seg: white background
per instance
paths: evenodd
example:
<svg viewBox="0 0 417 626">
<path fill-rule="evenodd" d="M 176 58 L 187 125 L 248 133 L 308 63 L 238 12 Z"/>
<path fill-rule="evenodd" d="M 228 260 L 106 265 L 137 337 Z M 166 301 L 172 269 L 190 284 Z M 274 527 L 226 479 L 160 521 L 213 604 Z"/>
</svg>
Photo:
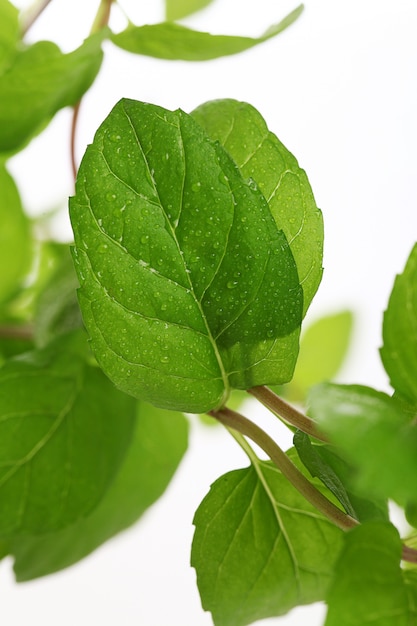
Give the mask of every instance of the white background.
<svg viewBox="0 0 417 626">
<path fill-rule="evenodd" d="M 120 97 L 130 97 L 188 111 L 208 99 L 229 97 L 248 101 L 259 109 L 270 127 L 298 159 L 307 172 L 325 221 L 325 274 L 308 319 L 346 307 L 356 313 L 355 342 L 340 381 L 366 383 L 387 391 L 387 380 L 379 361 L 378 348 L 381 343 L 381 321 L 395 274 L 401 271 L 417 235 L 416 152 L 417 1 L 411 0 L 308 0 L 302 18 L 282 35 L 240 55 L 205 63 L 164 62 L 127 54 L 106 43 L 106 59 L 96 84 L 83 102 L 78 140 L 79 159 L 95 130 Z M 247 464 L 245 459 L 227 433 L 193 424 L 190 450 L 165 497 L 147 513 L 137 526 L 111 542 L 83 562 L 59 574 L 19 586 L 14 583 L 9 558 L 0 564 L 1 618 L 5 626 L 38 625 L 204 626 L 212 624 L 210 616 L 202 611 L 189 559 L 193 513 L 214 479 L 225 471 Z M 12 160 L 11 166 L 28 211 L 33 215 L 65 203 L 72 190 L 68 148 L 70 111 L 60 112 L 45 134 L 33 141 L 25 152 Z M 193 27 L 218 33 L 257 36 L 297 5 L 287 0 L 216 0 L 212 6 L 186 22 Z M 77 46 L 88 33 L 99 0 L 54 0 L 27 39 L 52 38 L 68 51 Z M 163 20 L 162 1 L 121 0 L 121 4 L 136 24 Z M 282 619 L 263 620 L 262 624 L 319 626 L 322 622 L 323 606 L 298 609 Z M 288 447 L 291 438 L 261 412 L 258 418 Z M 65 216 L 56 223 L 61 236 L 70 237 Z M 115 27 L 123 27 L 123 17 L 115 10 Z M 26 7 L 26 0 L 14 3 Z M 254 411 L 249 403 L 246 413 Z"/>
</svg>

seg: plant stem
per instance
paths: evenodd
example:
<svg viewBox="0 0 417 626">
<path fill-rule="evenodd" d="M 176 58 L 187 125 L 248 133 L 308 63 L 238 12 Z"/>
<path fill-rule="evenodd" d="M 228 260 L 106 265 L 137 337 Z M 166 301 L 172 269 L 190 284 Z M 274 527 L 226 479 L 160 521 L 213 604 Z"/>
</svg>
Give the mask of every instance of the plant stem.
<svg viewBox="0 0 417 626">
<path fill-rule="evenodd" d="M 111 11 L 111 7 L 114 1 L 115 0 L 101 0 L 89 34 L 91 35 L 103 29 L 108 24 Z M 70 159 L 74 182 L 75 182 L 78 168 L 75 152 L 75 147 L 79 115 L 81 100 L 73 107 L 73 112 L 71 124 L 70 151 Z"/>
<path fill-rule="evenodd" d="M 310 418 L 297 410 L 273 392 L 272 390 L 265 386 L 256 386 L 247 391 L 255 397 L 267 408 L 275 415 L 287 423 L 323 442 L 328 441 L 324 435 L 319 431 L 315 422 Z"/>
<path fill-rule="evenodd" d="M 240 414 L 226 407 L 216 411 L 211 411 L 209 414 L 229 428 L 233 429 L 252 440 L 255 443 L 265 452 L 282 473 L 301 494 L 316 508 L 341 529 L 346 530 L 352 528 L 358 524 L 356 520 L 342 511 L 329 500 L 309 482 L 270 436 L 258 426 Z"/>
<path fill-rule="evenodd" d="M 33 328 L 29 325 L 15 326 L 0 326 L 0 338 L 7 339 L 25 339 L 29 340 L 33 339 Z"/>
<path fill-rule="evenodd" d="M 22 14 L 21 23 L 21 33 L 22 37 L 26 35 L 29 30 L 36 21 L 52 0 L 37 0 L 29 9 Z"/>
</svg>

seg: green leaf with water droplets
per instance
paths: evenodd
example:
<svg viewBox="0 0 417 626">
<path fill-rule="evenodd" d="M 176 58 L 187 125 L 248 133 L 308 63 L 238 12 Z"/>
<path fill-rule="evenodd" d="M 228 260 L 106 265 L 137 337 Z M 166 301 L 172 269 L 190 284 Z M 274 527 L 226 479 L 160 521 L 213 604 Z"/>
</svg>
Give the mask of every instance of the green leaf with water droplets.
<svg viewBox="0 0 417 626">
<path fill-rule="evenodd" d="M 390 378 L 391 384 L 396 391 L 412 405 L 417 406 L 417 245 L 415 245 L 408 259 L 403 273 L 396 278 L 387 309 L 384 314 L 383 329 L 383 346 L 381 350 L 381 355 L 384 366 Z"/>
<path fill-rule="evenodd" d="M 211 138 L 220 141 L 238 165 L 243 175 L 254 179 L 267 200 L 277 225 L 286 235 L 296 262 L 304 297 L 304 315 L 317 290 L 322 276 L 323 234 L 323 223 L 321 211 L 317 208 L 310 185 L 304 170 L 300 168 L 295 158 L 269 129 L 259 112 L 249 104 L 229 99 L 208 102 L 197 108 L 192 114 L 205 129 Z"/>
<path fill-rule="evenodd" d="M 197 31 L 173 22 L 164 22 L 156 24 L 140 26 L 130 26 L 125 30 L 111 37 L 114 44 L 123 49 L 133 53 L 169 60 L 204 61 L 224 56 L 236 54 L 255 46 L 279 34 L 294 22 L 302 12 L 304 6 L 300 5 L 280 22 L 270 27 L 264 34 L 257 38 L 240 36 L 215 35 L 205 32 Z"/>
<path fill-rule="evenodd" d="M 295 606 L 324 599 L 332 574 L 332 568 L 341 546 L 343 533 L 305 500 L 272 463 L 258 460 L 253 466 L 225 474 L 215 482 L 197 510 L 194 520 L 195 528 L 192 551 L 192 564 L 197 573 L 197 581 L 204 609 L 211 611 L 216 626 L 243 626 L 257 620 L 284 614 Z M 292 450 L 288 454 L 297 465 L 296 453 Z M 317 479 L 314 484 L 329 494 Z"/>
<path fill-rule="evenodd" d="M 231 388 L 245 389 L 259 384 L 284 382 L 291 377 L 296 359 L 302 310 L 302 293 L 293 257 L 284 234 L 278 230 L 263 196 L 254 184 L 246 182 L 225 150 L 209 139 L 194 119 L 180 110 L 172 112 L 159 107 L 129 100 L 121 100 L 99 129 L 81 164 L 74 198 L 69 202 L 75 239 L 74 259 L 81 284 L 79 300 L 95 356 L 107 375 L 123 390 L 160 407 L 193 412 L 204 412 L 224 404 Z"/>
</svg>

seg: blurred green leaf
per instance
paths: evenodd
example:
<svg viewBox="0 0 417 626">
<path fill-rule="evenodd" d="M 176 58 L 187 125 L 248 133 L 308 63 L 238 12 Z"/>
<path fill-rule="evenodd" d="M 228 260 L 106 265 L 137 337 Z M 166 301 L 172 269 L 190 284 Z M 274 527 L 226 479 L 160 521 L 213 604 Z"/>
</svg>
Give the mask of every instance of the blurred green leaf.
<svg viewBox="0 0 417 626">
<path fill-rule="evenodd" d="M 0 221 L 1 225 L 0 234 L 0 305 L 8 300 L 21 286 L 24 278 L 29 269 L 32 255 L 32 242 L 29 222 L 23 211 L 18 191 L 14 182 L 4 166 L 0 164 Z"/>
<path fill-rule="evenodd" d="M 63 527 L 83 516 L 98 504 L 118 470 L 130 442 L 133 425 L 135 404 L 133 399 L 117 391 L 98 368 L 86 364 L 86 337 L 80 332 L 62 338 L 47 349 L 24 354 L 4 364 L 0 371 L 0 535 L 7 536 L 23 532 L 42 533 Z"/>
<path fill-rule="evenodd" d="M 401 505 L 417 499 L 416 477 L 417 473 L 417 427 L 394 399 L 370 388 L 356 385 L 344 385 L 322 384 L 313 388 L 309 395 L 310 414 L 318 423 L 321 429 L 329 438 L 346 461 L 352 464 L 356 487 L 361 495 L 371 497 L 391 498 Z"/>
<path fill-rule="evenodd" d="M 300 6 L 288 15 L 279 23 L 271 27 L 261 36 L 257 38 L 235 36 L 215 35 L 205 32 L 196 31 L 173 22 L 164 22 L 156 24 L 140 26 L 130 26 L 125 30 L 111 36 L 113 43 L 124 50 L 134 53 L 169 60 L 204 61 L 238 53 L 257 45 L 279 34 L 294 22 L 302 12 L 304 6 Z"/>
<path fill-rule="evenodd" d="M 165 0 L 166 21 L 174 21 L 179 20 L 187 16 L 200 10 L 210 4 L 214 0 Z"/>
<path fill-rule="evenodd" d="M 16 45 L 19 39 L 19 24 L 18 17 L 19 13 L 16 7 L 7 0 L 0 0 L 0 72 L 3 70 L 16 50 Z"/>
<path fill-rule="evenodd" d="M 413 249 L 408 259 L 403 273 L 396 278 L 387 309 L 384 314 L 383 329 L 383 346 L 381 350 L 381 355 L 384 366 L 389 376 L 392 387 L 412 405 L 417 406 L 417 243 Z"/>
<path fill-rule="evenodd" d="M 397 530 L 390 524 L 382 522 L 369 522 L 355 528 L 346 534 L 344 547 L 341 552 L 335 568 L 334 580 L 327 596 L 328 612 L 324 626 L 349 626 L 356 624 L 363 626 L 374 624 L 380 626 L 409 626 L 415 623 L 416 609 L 410 602 L 400 566 L 401 554 L 401 542 Z"/>
<path fill-rule="evenodd" d="M 150 505 L 162 495 L 176 470 L 181 459 L 187 448 L 188 423 L 183 414 L 156 409 L 148 405 L 138 403 L 138 407 L 133 436 L 124 460 L 114 480 L 98 506 L 89 514 L 62 530 L 37 536 L 20 536 L 9 543 L 8 550 L 15 558 L 14 570 L 18 581 L 24 581 L 49 574 L 69 566 L 86 556 L 110 538 L 136 522 Z"/>
<path fill-rule="evenodd" d="M 75 105 L 90 86 L 98 73 L 102 60 L 101 44 L 108 31 L 103 31 L 90 37 L 76 50 L 64 55 L 54 43 L 42 41 L 20 51 L 15 57 L 12 64 L 0 74 L 0 154 L 6 157 L 23 148 L 31 138 L 45 126 L 59 109 L 71 105 Z"/>
</svg>

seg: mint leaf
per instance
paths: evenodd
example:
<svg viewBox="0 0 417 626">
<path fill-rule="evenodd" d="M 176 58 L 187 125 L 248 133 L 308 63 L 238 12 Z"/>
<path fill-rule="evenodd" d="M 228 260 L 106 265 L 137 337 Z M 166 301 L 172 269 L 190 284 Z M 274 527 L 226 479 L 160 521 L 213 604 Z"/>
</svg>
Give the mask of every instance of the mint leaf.
<svg viewBox="0 0 417 626">
<path fill-rule="evenodd" d="M 396 278 L 387 309 L 384 314 L 383 329 L 383 346 L 381 350 L 381 357 L 394 389 L 413 405 L 417 405 L 417 245 L 415 245 L 408 259 L 403 273 Z"/>
<path fill-rule="evenodd" d="M 309 396 L 310 413 L 342 455 L 354 468 L 355 484 L 362 495 L 394 499 L 401 505 L 416 499 L 416 490 L 415 477 L 417 473 L 417 430 L 415 424 L 411 422 L 408 414 L 403 411 L 400 404 L 387 395 L 366 387 L 355 385 L 348 386 L 324 384 L 312 389 Z"/>
<path fill-rule="evenodd" d="M 263 118 L 255 108 L 244 102 L 226 99 L 206 103 L 197 108 L 192 114 L 205 129 L 211 138 L 220 141 L 235 161 L 245 177 L 254 179 L 268 202 L 272 214 L 279 228 L 285 233 L 295 260 L 304 296 L 304 315 L 317 289 L 322 277 L 323 231 L 322 215 L 315 203 L 311 188 L 305 173 L 299 166 L 294 157 L 268 128 Z"/>
<path fill-rule="evenodd" d="M 387 501 L 374 499 L 364 499 L 357 495 L 352 485 L 352 467 L 339 457 L 330 445 L 312 443 L 307 434 L 297 430 L 294 436 L 294 444 L 300 459 L 313 477 L 318 477 L 340 502 L 348 514 L 362 522 L 368 520 L 377 519 L 389 521 Z"/>
<path fill-rule="evenodd" d="M 7 64 L 10 58 L 15 51 L 17 43 L 19 39 L 19 30 L 18 11 L 16 7 L 7 0 L 0 0 L 0 73 Z"/>
<path fill-rule="evenodd" d="M 319 383 L 330 381 L 336 376 L 346 356 L 350 342 L 353 320 L 352 312 L 344 311 L 335 314 L 324 316 L 308 326 L 302 334 L 300 342 L 300 351 L 293 378 L 285 389 L 285 395 L 291 402 L 304 402 L 311 387 Z"/>
<path fill-rule="evenodd" d="M 293 258 L 283 233 L 277 229 L 264 198 L 254 185 L 244 180 L 235 165 L 221 147 L 210 141 L 192 117 L 181 111 L 171 112 L 156 106 L 123 99 L 113 110 L 98 131 L 81 164 L 76 189 L 70 208 L 76 246 L 74 258 L 81 285 L 79 301 L 96 358 L 109 377 L 124 391 L 163 408 L 202 413 L 224 404 L 232 388 L 244 389 L 268 382 L 283 382 L 291 377 L 297 355 L 302 306 L 302 295 Z"/>
<path fill-rule="evenodd" d="M 149 506 L 160 497 L 169 483 L 187 447 L 188 423 L 182 414 L 164 411 L 138 402 L 138 408 L 132 440 L 120 469 L 105 495 L 96 508 L 89 514 L 64 529 L 52 533 L 35 536 L 21 536 L 11 541 L 8 547 L 9 551 L 15 558 L 14 570 L 18 581 L 25 581 L 57 571 L 71 565 L 95 550 L 99 545 L 137 521 Z"/>
<path fill-rule="evenodd" d="M 99 70 L 102 59 L 101 43 L 106 33 L 102 32 L 89 37 L 76 51 L 64 55 L 53 42 L 38 42 L 16 54 L 12 64 L 0 75 L 0 152 L 7 156 L 21 149 L 50 120 L 59 109 L 76 103 L 91 85 Z"/>
<path fill-rule="evenodd" d="M 19 287 L 29 267 L 31 259 L 31 238 L 29 222 L 23 211 L 18 191 L 14 182 L 4 166 L 0 164 L 0 221 L 2 226 L 0 232 L 0 304 L 10 298 Z"/>
<path fill-rule="evenodd" d="M 122 461 L 131 437 L 134 414 L 134 401 L 116 390 L 98 368 L 87 365 L 85 358 L 85 333 L 67 335 L 46 350 L 26 354 L 8 362 L 0 369 L 0 535 L 8 535 L 20 532 L 45 532 L 63 527 L 89 512 L 103 496 Z"/>
<path fill-rule="evenodd" d="M 328 611 L 325 626 L 349 626 L 353 624 L 387 626 L 408 626 L 415 621 L 410 621 L 415 609 L 411 611 L 406 587 L 400 566 L 401 552 L 401 542 L 397 530 L 390 524 L 382 522 L 369 522 L 355 528 L 346 534 L 344 547 L 341 552 L 335 568 L 334 581 L 327 597 Z"/>
<path fill-rule="evenodd" d="M 307 604 L 324 598 L 332 573 L 332 568 L 339 550 L 343 533 L 313 508 L 270 462 L 259 461 L 256 466 L 227 473 L 215 482 L 196 512 L 194 523 L 196 527 L 192 550 L 192 564 L 197 572 L 197 581 L 204 609 L 211 612 L 216 626 L 242 626 L 267 617 L 283 615 L 296 605 Z M 294 458 L 294 450 L 289 455 Z"/>
<path fill-rule="evenodd" d="M 202 9 L 211 3 L 214 0 L 165 0 L 165 5 L 166 19 L 169 21 L 175 21 L 183 18 Z"/>
<path fill-rule="evenodd" d="M 55 268 L 47 283 L 40 294 L 36 304 L 36 311 L 34 323 L 34 331 L 37 347 L 43 347 L 58 336 L 82 326 L 82 320 L 76 293 L 78 282 L 68 245 L 62 247 L 59 260 L 57 259 Z"/>
<path fill-rule="evenodd" d="M 238 53 L 257 45 L 279 34 L 294 22 L 302 12 L 303 6 L 301 5 L 280 22 L 270 27 L 264 34 L 257 38 L 236 36 L 215 35 L 205 32 L 196 31 L 176 23 L 170 22 L 164 22 L 156 24 L 140 26 L 130 26 L 125 30 L 117 34 L 112 34 L 111 39 L 114 44 L 123 49 L 133 53 L 164 59 L 171 60 L 204 61 Z"/>
</svg>

